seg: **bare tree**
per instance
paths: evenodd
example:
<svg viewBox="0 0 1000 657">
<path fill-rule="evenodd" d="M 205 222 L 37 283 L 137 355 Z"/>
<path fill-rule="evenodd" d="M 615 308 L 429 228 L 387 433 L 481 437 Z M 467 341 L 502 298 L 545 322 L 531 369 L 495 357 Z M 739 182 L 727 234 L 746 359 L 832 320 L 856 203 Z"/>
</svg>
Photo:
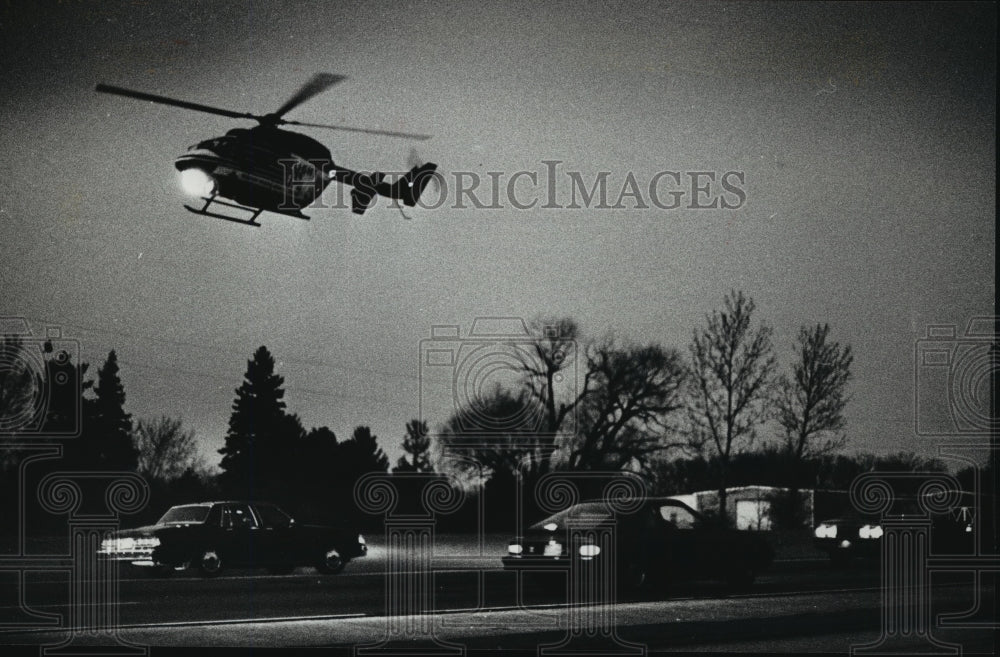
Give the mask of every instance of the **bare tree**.
<svg viewBox="0 0 1000 657">
<path fill-rule="evenodd" d="M 674 431 L 669 421 L 673 414 L 684 407 L 682 392 L 686 372 L 679 352 L 656 345 L 619 347 L 609 338 L 587 350 L 587 379 L 589 391 L 581 406 L 576 434 L 569 441 L 568 465 L 570 469 L 600 469 L 647 468 L 651 455 L 673 446 L 683 446 L 682 442 L 668 443 L 664 439 Z"/>
<path fill-rule="evenodd" d="M 535 466 L 547 457 L 543 454 L 547 447 L 546 437 L 536 431 L 541 410 L 525 389 L 512 391 L 497 385 L 477 396 L 475 409 L 457 409 L 439 430 L 436 437 L 443 459 L 438 465 L 441 470 L 462 472 L 470 474 L 481 468 L 485 478 L 504 477 L 513 478 L 519 470 L 529 476 L 541 474 Z"/>
<path fill-rule="evenodd" d="M 523 379 L 525 401 L 540 409 L 541 417 L 537 439 L 537 448 L 522 454 L 529 460 L 526 464 L 529 471 L 542 475 L 550 469 L 552 455 L 557 448 L 558 436 L 569 426 L 575 427 L 575 417 L 585 399 L 592 391 L 592 373 L 589 368 L 582 372 L 577 369 L 582 363 L 581 352 L 585 347 L 581 343 L 581 332 L 577 323 L 571 318 L 538 317 L 530 323 L 529 330 L 532 339 L 529 348 L 519 352 L 520 369 Z"/>
<path fill-rule="evenodd" d="M 571 318 L 548 319 L 539 318 L 531 322 L 529 329 L 534 339 L 531 348 L 531 355 L 521 359 L 526 388 L 533 399 L 544 409 L 545 429 L 553 434 L 559 431 L 567 417 L 586 394 L 586 373 L 583 386 L 575 390 L 572 384 L 563 387 L 569 399 L 558 400 L 557 383 L 561 375 L 577 365 L 580 333 L 577 323 Z"/>
<path fill-rule="evenodd" d="M 846 439 L 840 432 L 845 425 L 843 413 L 847 403 L 846 387 L 851 377 L 850 367 L 853 360 L 851 346 L 828 340 L 830 326 L 818 324 L 812 328 L 801 327 L 796 344 L 797 360 L 792 366 L 791 376 L 781 375 L 776 383 L 775 418 L 783 430 L 786 451 L 799 463 L 805 458 L 824 455 L 842 447 Z"/>
<path fill-rule="evenodd" d="M 719 515 L 724 521 L 727 517 L 726 492 L 728 468 L 734 448 L 743 442 L 750 443 L 756 435 L 756 426 L 766 419 L 766 404 L 775 363 L 771 338 L 772 330 L 763 324 L 755 330 L 751 327 L 755 303 L 740 292 L 733 291 L 724 299 L 724 309 L 706 317 L 707 327 L 695 330 L 690 348 L 692 370 L 688 388 L 689 396 L 690 443 L 696 449 L 713 451 L 718 467 Z"/>
<path fill-rule="evenodd" d="M 29 365 L 30 359 L 27 354 L 27 349 L 22 338 L 15 335 L 0 335 L 0 432 L 16 433 L 29 420 L 34 412 L 44 384 L 41 372 L 33 372 Z"/>
<path fill-rule="evenodd" d="M 154 419 L 140 419 L 134 432 L 135 445 L 138 451 L 138 472 L 154 480 L 167 481 L 178 478 L 190 469 L 197 470 L 201 468 L 201 461 L 197 454 L 197 446 L 194 431 L 182 429 L 182 420 L 164 416 Z"/>
</svg>

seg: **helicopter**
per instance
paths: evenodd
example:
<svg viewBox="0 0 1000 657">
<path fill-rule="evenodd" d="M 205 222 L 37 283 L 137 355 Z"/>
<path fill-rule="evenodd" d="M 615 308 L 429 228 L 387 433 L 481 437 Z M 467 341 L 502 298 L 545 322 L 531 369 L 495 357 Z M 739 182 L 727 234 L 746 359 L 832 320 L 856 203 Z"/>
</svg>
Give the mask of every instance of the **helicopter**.
<svg viewBox="0 0 1000 657">
<path fill-rule="evenodd" d="M 265 211 L 309 220 L 300 210 L 318 199 L 328 184 L 334 181 L 351 187 L 352 213 L 363 215 L 377 194 L 413 207 L 438 168 L 434 163 L 418 164 L 402 175 L 390 176 L 382 172 L 364 173 L 339 166 L 334 163 L 329 149 L 311 137 L 277 127 L 285 125 L 312 127 L 421 140 L 428 139 L 428 135 L 294 121 L 282 118 L 292 109 L 347 78 L 342 75 L 321 73 L 314 76 L 274 112 L 261 115 L 229 110 L 104 84 L 96 84 L 96 91 L 239 119 L 248 119 L 258 122 L 255 127 L 230 129 L 225 135 L 198 142 L 174 160 L 185 193 L 205 201 L 201 207 L 183 204 L 192 213 L 258 227 L 257 218 Z M 248 212 L 249 218 L 216 211 L 217 206 Z"/>
</svg>

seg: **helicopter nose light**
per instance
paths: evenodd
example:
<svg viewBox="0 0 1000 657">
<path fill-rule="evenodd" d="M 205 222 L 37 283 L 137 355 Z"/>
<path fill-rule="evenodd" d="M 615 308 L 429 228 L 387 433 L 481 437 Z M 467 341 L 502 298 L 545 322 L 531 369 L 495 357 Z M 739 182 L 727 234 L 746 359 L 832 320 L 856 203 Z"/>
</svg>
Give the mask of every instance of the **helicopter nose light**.
<svg viewBox="0 0 1000 657">
<path fill-rule="evenodd" d="M 191 195 L 200 196 L 208 195 L 214 192 L 216 187 L 216 182 L 210 175 L 203 170 L 198 168 L 191 168 L 185 170 L 180 173 L 181 186 L 185 192 Z"/>
</svg>

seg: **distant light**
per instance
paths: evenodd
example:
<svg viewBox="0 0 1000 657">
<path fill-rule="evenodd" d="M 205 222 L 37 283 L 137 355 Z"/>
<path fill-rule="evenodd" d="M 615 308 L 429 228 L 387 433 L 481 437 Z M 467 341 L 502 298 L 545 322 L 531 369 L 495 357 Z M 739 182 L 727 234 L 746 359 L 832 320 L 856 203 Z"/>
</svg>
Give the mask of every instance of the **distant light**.
<svg viewBox="0 0 1000 657">
<path fill-rule="evenodd" d="M 544 529 L 551 532 L 557 530 L 558 526 L 556 523 L 548 523 L 542 527 L 544 528 Z"/>
<path fill-rule="evenodd" d="M 180 173 L 181 185 L 183 190 L 190 195 L 201 196 L 209 195 L 215 191 L 216 181 L 203 170 L 198 168 L 191 168 L 185 170 Z"/>
<path fill-rule="evenodd" d="M 555 540 L 550 540 L 544 549 L 543 554 L 544 556 L 557 557 L 561 556 L 563 552 L 563 546 Z"/>
<path fill-rule="evenodd" d="M 590 544 L 586 544 L 579 547 L 579 554 L 586 559 L 592 558 L 600 554 L 600 547 L 596 545 Z"/>
<path fill-rule="evenodd" d="M 508 553 L 518 555 L 523 552 L 523 547 L 519 544 L 515 543 L 511 543 L 508 547 Z"/>
</svg>

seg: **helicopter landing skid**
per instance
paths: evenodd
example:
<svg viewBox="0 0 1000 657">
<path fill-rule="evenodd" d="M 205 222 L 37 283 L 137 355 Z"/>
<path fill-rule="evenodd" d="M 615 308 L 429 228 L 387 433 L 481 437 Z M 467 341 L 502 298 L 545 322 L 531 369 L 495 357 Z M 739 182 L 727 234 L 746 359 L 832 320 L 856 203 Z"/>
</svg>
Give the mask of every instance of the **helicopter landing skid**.
<svg viewBox="0 0 1000 657">
<path fill-rule="evenodd" d="M 215 195 L 208 197 L 202 197 L 206 204 L 200 208 L 194 208 L 184 203 L 185 208 L 192 213 L 251 226 L 260 227 L 262 224 L 255 222 L 256 218 L 265 210 L 261 208 L 250 207 L 234 203 L 231 203 L 219 200 Z M 246 219 L 209 211 L 208 209 L 213 203 L 230 208 L 241 210 L 251 213 L 250 217 Z M 293 212 L 274 210 L 276 213 L 305 220 L 310 219 L 299 211 Z"/>
</svg>

